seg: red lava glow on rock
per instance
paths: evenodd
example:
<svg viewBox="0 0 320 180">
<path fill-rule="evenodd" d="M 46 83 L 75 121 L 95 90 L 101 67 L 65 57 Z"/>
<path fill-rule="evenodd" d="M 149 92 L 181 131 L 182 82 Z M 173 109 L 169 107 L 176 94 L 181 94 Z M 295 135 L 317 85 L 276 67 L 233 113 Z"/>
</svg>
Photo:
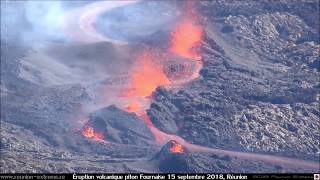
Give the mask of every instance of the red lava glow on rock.
<svg viewBox="0 0 320 180">
<path fill-rule="evenodd" d="M 174 144 L 171 145 L 170 152 L 175 153 L 183 153 L 184 151 L 184 149 L 182 145 L 176 142 L 171 142 Z"/>
<path fill-rule="evenodd" d="M 172 33 L 171 34 L 171 40 L 170 51 L 182 57 L 196 60 L 200 60 L 201 59 L 201 55 L 197 52 L 196 52 L 195 48 L 198 47 L 201 41 L 203 32 L 202 28 L 200 25 L 196 25 L 193 21 L 188 19 L 184 19 L 176 25 Z"/>
<path fill-rule="evenodd" d="M 83 129 L 82 134 L 84 137 L 96 140 L 99 140 L 104 141 L 104 137 L 102 133 L 96 132 L 95 132 L 93 128 L 89 126 L 87 126 Z"/>
</svg>

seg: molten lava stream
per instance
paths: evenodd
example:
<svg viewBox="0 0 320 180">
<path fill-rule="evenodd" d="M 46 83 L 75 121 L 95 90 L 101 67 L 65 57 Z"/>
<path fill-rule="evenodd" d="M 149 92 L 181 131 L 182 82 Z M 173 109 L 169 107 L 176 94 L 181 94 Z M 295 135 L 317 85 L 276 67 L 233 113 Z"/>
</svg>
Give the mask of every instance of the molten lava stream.
<svg viewBox="0 0 320 180">
<path fill-rule="evenodd" d="M 171 137 L 165 133 L 157 129 L 153 124 L 146 112 L 147 107 L 141 105 L 137 98 L 142 98 L 146 101 L 149 101 L 148 104 L 149 105 L 151 101 L 150 97 L 155 89 L 159 86 L 167 85 L 171 84 L 170 80 L 168 79 L 166 75 L 163 71 L 161 67 L 157 66 L 155 63 L 157 59 L 153 57 L 152 52 L 144 51 L 141 56 L 139 56 L 137 65 L 135 69 L 132 73 L 130 87 L 131 88 L 125 89 L 124 96 L 128 98 L 135 99 L 127 104 L 123 110 L 136 113 L 138 117 L 140 117 L 147 124 L 154 136 L 158 144 L 163 144 L 167 141 L 171 139 Z"/>
<path fill-rule="evenodd" d="M 186 18 L 177 24 L 171 34 L 171 36 L 169 52 L 176 54 L 180 56 L 188 59 L 197 61 L 196 64 L 196 69 L 195 73 L 193 73 L 189 79 L 190 81 L 195 79 L 199 77 L 199 72 L 203 66 L 201 60 L 202 58 L 200 53 L 194 50 L 200 46 L 203 34 L 203 30 L 201 26 L 194 23 L 194 21 Z M 165 133 L 156 128 L 155 125 L 149 126 L 156 138 L 156 143 L 163 144 L 172 139 L 180 143 L 173 146 L 172 152 L 178 152 L 183 151 L 181 144 L 184 145 L 188 145 L 189 143 L 179 136 Z M 150 118 L 146 115 L 145 119 L 148 119 L 148 122 L 151 122 Z M 174 81 L 169 84 L 174 86 Z"/>
</svg>

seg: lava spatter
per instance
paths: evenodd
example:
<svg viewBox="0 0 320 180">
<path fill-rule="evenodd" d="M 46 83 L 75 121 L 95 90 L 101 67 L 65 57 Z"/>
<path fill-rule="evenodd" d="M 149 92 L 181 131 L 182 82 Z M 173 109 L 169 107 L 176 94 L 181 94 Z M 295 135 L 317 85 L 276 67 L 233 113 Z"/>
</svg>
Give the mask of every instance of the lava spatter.
<svg viewBox="0 0 320 180">
<path fill-rule="evenodd" d="M 175 141 L 172 141 L 171 147 L 170 150 L 172 153 L 183 153 L 184 151 L 184 149 L 182 145 Z"/>
<path fill-rule="evenodd" d="M 203 31 L 201 26 L 196 24 L 191 20 L 186 18 L 187 19 L 183 19 L 180 23 L 179 21 L 171 34 L 170 51 L 171 52 L 176 54 L 182 57 L 195 60 L 201 60 L 201 56 L 199 52 L 197 52 L 196 48 L 200 45 L 202 37 Z"/>
<path fill-rule="evenodd" d="M 82 131 L 82 135 L 87 138 L 92 139 L 99 141 L 104 141 L 104 135 L 101 133 L 95 131 L 92 127 L 88 126 L 86 126 Z"/>
<path fill-rule="evenodd" d="M 157 66 L 154 62 L 156 61 L 154 56 L 153 58 L 152 53 L 146 51 L 142 53 L 142 54 L 138 59 L 138 64 L 136 68 L 132 74 L 132 96 L 144 97 L 149 96 L 150 96 L 155 89 L 159 86 L 167 85 L 171 83 L 170 82 L 166 75 L 163 71 L 162 68 Z"/>
</svg>

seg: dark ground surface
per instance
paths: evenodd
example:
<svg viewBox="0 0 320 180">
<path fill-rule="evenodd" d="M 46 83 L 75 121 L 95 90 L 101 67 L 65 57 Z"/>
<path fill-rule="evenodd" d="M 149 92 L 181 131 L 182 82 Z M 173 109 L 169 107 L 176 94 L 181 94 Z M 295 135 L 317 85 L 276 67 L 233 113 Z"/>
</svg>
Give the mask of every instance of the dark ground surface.
<svg viewBox="0 0 320 180">
<path fill-rule="evenodd" d="M 202 16 L 205 29 L 202 51 L 204 64 L 200 78 L 190 83 L 182 89 L 171 90 L 161 87 L 154 92 L 154 99 L 148 112 L 152 122 L 162 131 L 172 134 L 177 134 L 194 144 L 221 149 L 276 155 L 320 162 L 319 61 L 319 1 L 288 1 L 279 2 L 259 1 L 201 1 L 196 4 Z M 1 39 L 1 172 L 232 172 L 309 172 L 315 170 L 288 167 L 256 160 L 245 160 L 229 156 L 223 156 L 210 153 L 199 153 L 187 152 L 179 154 L 172 154 L 167 150 L 167 146 L 161 147 L 146 143 L 154 139 L 148 128 L 133 114 L 124 112 L 114 107 L 103 108 L 91 114 L 91 121 L 97 121 L 110 128 L 107 132 L 113 132 L 111 144 L 86 139 L 78 132 L 73 131 L 73 121 L 68 117 L 78 111 L 83 103 L 92 101 L 91 89 L 80 84 L 67 83 L 69 85 L 51 84 L 56 80 L 49 75 L 44 79 L 44 72 L 24 63 L 25 59 L 41 53 L 20 44 L 16 41 L 8 41 Z M 75 55 L 86 57 L 87 53 Z M 102 47 L 110 47 L 107 43 Z"/>
</svg>

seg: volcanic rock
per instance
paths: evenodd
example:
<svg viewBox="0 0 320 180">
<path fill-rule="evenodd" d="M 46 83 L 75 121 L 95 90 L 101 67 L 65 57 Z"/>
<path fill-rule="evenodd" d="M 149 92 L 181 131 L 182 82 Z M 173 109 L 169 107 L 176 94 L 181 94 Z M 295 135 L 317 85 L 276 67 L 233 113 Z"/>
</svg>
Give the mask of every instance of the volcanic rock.
<svg viewBox="0 0 320 180">
<path fill-rule="evenodd" d="M 217 148 L 265 152 L 310 159 L 319 159 L 318 144 L 319 134 L 317 130 L 319 123 L 319 105 L 319 73 L 318 69 L 319 53 L 319 32 L 318 21 L 314 22 L 310 19 L 319 18 L 304 15 L 309 9 L 319 13 L 318 3 L 303 1 L 296 3 L 285 1 L 277 3 L 271 3 L 263 1 L 255 2 L 245 2 L 208 1 L 201 2 L 200 8 L 205 16 L 204 20 L 207 26 L 202 49 L 204 66 L 200 73 L 199 79 L 190 83 L 184 88 L 180 90 L 169 90 L 165 93 L 159 92 L 154 92 L 156 101 L 149 111 L 153 122 L 163 122 L 153 124 L 165 132 L 174 132 L 170 124 L 176 124 L 178 128 L 177 134 L 194 143 Z M 172 122 L 162 121 L 166 116 L 170 116 Z M 258 141 L 260 145 L 253 145 Z M 248 6 L 253 7 L 248 11 Z M 308 132 L 313 132 L 310 136 Z"/>
<path fill-rule="evenodd" d="M 161 149 L 150 161 L 159 163 L 159 165 L 160 171 L 165 172 L 190 172 L 191 169 L 188 168 L 188 153 L 189 153 L 188 149 L 176 141 L 175 140 L 171 140 L 165 144 Z"/>
<path fill-rule="evenodd" d="M 189 150 L 181 144 L 178 142 L 174 140 L 171 140 L 167 142 L 161 149 L 153 158 L 153 159 L 157 159 L 161 160 L 167 157 L 167 156 L 171 156 L 177 154 L 189 153 Z"/>
<path fill-rule="evenodd" d="M 129 113 L 121 110 L 114 106 L 110 106 L 105 108 L 100 109 L 90 115 L 90 119 L 87 125 L 91 126 L 94 130 L 103 134 L 106 140 L 113 142 L 125 144 L 135 144 L 137 145 L 142 144 L 146 144 L 150 141 L 154 140 L 154 137 L 147 125 L 133 113 Z"/>
<path fill-rule="evenodd" d="M 176 172 L 182 173 L 191 172 L 195 173 L 216 172 L 225 172 L 223 173 L 232 172 L 253 172 L 257 171 L 262 172 L 283 172 L 283 167 L 278 165 L 270 164 L 259 161 L 250 161 L 236 158 L 226 155 L 220 155 L 208 153 L 196 153 L 188 150 L 188 148 L 180 144 L 177 141 L 171 140 L 164 145 L 161 149 L 153 158 L 149 160 L 150 163 L 155 164 L 159 167 L 159 171 L 165 173 Z M 177 145 L 181 145 L 184 151 L 174 152 L 171 149 Z M 239 170 L 241 166 L 246 166 L 245 171 Z"/>
</svg>

